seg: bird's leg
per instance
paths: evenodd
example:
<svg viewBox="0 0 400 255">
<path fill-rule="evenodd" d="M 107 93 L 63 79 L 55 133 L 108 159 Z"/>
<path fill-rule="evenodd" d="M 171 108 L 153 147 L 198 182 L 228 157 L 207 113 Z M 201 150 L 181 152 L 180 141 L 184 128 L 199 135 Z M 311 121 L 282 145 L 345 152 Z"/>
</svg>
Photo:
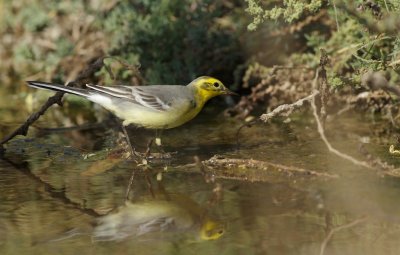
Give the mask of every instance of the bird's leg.
<svg viewBox="0 0 400 255">
<path fill-rule="evenodd" d="M 135 150 L 130 141 L 130 139 L 127 131 L 125 127 L 126 126 L 122 124 L 121 126 L 124 134 L 126 138 L 126 139 L 131 151 L 131 156 L 132 158 L 136 156 L 138 156 L 138 154 Z"/>
<path fill-rule="evenodd" d="M 156 129 L 155 132 L 155 142 L 157 146 L 161 147 L 162 145 L 161 137 L 162 133 L 162 130 L 158 129 Z"/>
<path fill-rule="evenodd" d="M 145 177 L 148 189 L 153 199 L 154 197 L 155 199 L 155 195 L 152 185 L 151 180 L 149 176 L 147 171 L 146 170 Z"/>
<path fill-rule="evenodd" d="M 148 142 L 147 147 L 145 154 L 145 159 L 147 160 L 149 157 L 151 153 L 151 147 L 153 143 L 154 139 L 152 139 Z"/>
<path fill-rule="evenodd" d="M 162 135 L 162 131 L 164 130 L 160 129 L 156 129 L 155 139 L 155 143 L 159 148 L 159 149 L 162 154 L 166 154 L 163 148 L 162 143 L 161 137 Z"/>
</svg>

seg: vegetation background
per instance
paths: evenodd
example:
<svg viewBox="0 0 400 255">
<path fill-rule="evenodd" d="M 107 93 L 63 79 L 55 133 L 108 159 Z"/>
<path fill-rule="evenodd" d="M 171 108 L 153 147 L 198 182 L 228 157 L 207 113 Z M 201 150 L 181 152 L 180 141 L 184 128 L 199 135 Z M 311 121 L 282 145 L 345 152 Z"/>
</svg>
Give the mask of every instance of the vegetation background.
<svg viewBox="0 0 400 255">
<path fill-rule="evenodd" d="M 64 83 L 72 80 L 93 61 L 102 56 L 110 56 L 105 67 L 88 82 L 105 84 L 120 83 L 136 85 L 141 84 L 186 84 L 196 77 L 202 75 L 209 75 L 217 77 L 230 87 L 244 95 L 238 105 L 229 114 L 244 118 L 258 114 L 283 103 L 289 103 L 311 92 L 311 80 L 319 63 L 320 49 L 324 49 L 331 58 L 327 73 L 331 94 L 331 104 L 337 103 L 335 98 L 365 110 L 380 110 L 385 108 L 389 101 L 392 114 L 395 106 L 392 95 L 371 93 L 367 98 L 353 97 L 363 91 L 372 89 L 361 82 L 363 74 L 382 70 L 390 85 L 396 86 L 399 82 L 400 50 L 400 40 L 398 32 L 400 27 L 400 2 L 385 0 L 370 1 L 314 0 L 257 1 L 253 0 L 240 1 L 234 0 L 213 1 L 209 0 L 107 1 L 96 0 L 84 1 L 17 0 L 13 1 L 3 0 L 0 9 L 0 82 L 3 92 L 26 106 L 27 113 L 38 107 L 45 98 L 40 96 L 42 92 L 36 90 L 34 98 L 23 84 L 25 80 L 40 80 Z M 67 99 L 63 112 L 56 116 L 48 117 L 63 122 L 79 124 L 98 117 L 91 113 L 92 105 L 75 99 Z M 87 109 L 85 115 L 73 110 L 75 106 Z M 282 67 L 276 73 L 277 64 Z"/>
</svg>

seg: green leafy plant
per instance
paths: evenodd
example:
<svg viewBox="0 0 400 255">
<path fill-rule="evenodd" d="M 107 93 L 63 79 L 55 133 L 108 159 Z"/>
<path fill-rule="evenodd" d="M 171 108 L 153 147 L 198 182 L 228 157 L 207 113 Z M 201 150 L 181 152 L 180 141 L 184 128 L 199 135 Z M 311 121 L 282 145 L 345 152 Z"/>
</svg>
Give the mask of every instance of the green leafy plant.
<svg viewBox="0 0 400 255">
<path fill-rule="evenodd" d="M 125 60 L 132 64 L 139 64 L 143 75 L 148 83 L 157 84 L 173 83 L 178 84 L 184 84 L 201 75 L 214 75 L 224 80 L 230 81 L 236 67 L 242 60 L 235 28 L 225 13 L 232 10 L 235 6 L 231 7 L 224 6 L 224 4 L 208 0 L 195 1 L 191 0 L 179 1 L 175 0 L 169 1 L 162 0 L 156 1 L 141 0 L 132 2 L 122 2 L 111 11 L 104 23 L 105 30 L 112 34 L 112 55 L 123 56 Z"/>
</svg>

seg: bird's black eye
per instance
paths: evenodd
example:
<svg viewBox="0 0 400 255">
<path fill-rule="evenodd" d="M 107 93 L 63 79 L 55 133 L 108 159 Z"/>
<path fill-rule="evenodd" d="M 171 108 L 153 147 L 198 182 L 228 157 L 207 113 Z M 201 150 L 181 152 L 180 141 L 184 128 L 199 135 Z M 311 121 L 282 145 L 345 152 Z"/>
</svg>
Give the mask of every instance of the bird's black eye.
<svg viewBox="0 0 400 255">
<path fill-rule="evenodd" d="M 216 82 L 212 85 L 214 85 L 214 87 L 218 88 L 220 85 L 218 82 Z"/>
</svg>

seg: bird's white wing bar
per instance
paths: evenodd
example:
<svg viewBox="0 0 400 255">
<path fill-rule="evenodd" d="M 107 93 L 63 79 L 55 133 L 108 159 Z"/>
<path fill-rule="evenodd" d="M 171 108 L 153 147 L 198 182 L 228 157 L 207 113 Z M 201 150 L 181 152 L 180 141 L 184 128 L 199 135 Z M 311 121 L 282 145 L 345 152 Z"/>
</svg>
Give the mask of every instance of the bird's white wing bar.
<svg viewBox="0 0 400 255">
<path fill-rule="evenodd" d="M 144 88 L 137 87 L 123 86 L 109 86 L 105 87 L 105 86 L 92 85 L 86 84 L 87 87 L 112 97 L 124 98 L 134 103 L 142 106 L 148 108 L 159 111 L 167 111 L 170 107 L 167 102 L 163 102 L 160 98 L 156 96 L 146 92 Z"/>
<path fill-rule="evenodd" d="M 103 86 L 86 84 L 87 87 L 94 90 L 98 91 L 111 96 L 118 97 L 129 98 L 132 96 L 131 91 L 132 90 L 128 90 L 125 86 L 109 86 L 107 87 Z"/>
<path fill-rule="evenodd" d="M 142 105 L 146 107 L 161 111 L 165 111 L 169 109 L 170 105 L 166 102 L 165 102 L 158 97 L 149 93 L 148 93 L 142 89 L 140 89 L 133 87 L 132 90 L 132 94 L 136 101 Z"/>
</svg>

